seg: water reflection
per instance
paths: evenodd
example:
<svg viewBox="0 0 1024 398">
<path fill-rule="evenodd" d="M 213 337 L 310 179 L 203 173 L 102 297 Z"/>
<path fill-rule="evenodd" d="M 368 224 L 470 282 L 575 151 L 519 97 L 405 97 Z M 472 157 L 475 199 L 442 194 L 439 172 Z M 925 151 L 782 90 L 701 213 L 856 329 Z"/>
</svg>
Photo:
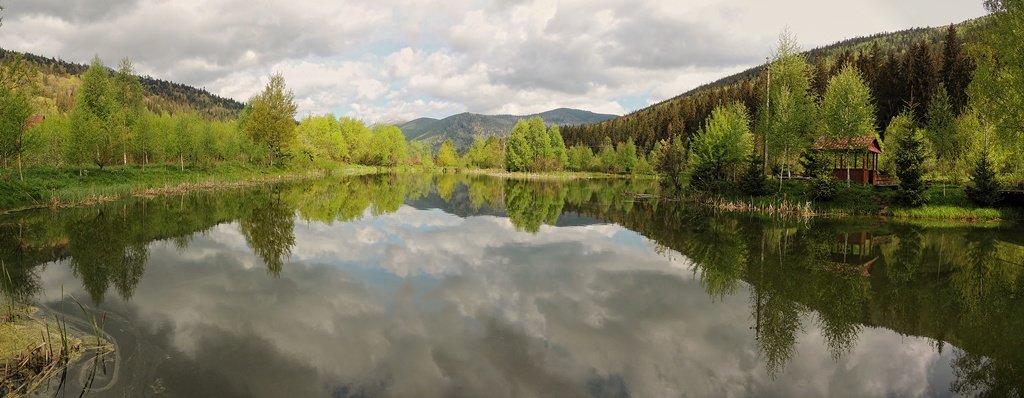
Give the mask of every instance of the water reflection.
<svg viewBox="0 0 1024 398">
<path fill-rule="evenodd" d="M 672 202 L 638 199 L 657 188 L 644 180 L 517 181 L 450 175 L 384 175 L 334 179 L 265 188 L 123 202 L 90 208 L 34 212 L 0 220 L 0 256 L 7 275 L 1 284 L 5 296 L 45 302 L 59 300 L 59 291 L 79 286 L 112 320 L 127 369 L 102 396 L 156 390 L 179 396 L 408 396 L 555 396 L 780 395 L 1021 395 L 1024 364 L 1024 309 L 1020 299 L 1024 252 L 1020 227 L 958 227 L 913 225 L 871 220 L 794 220 L 718 214 Z"/>
</svg>

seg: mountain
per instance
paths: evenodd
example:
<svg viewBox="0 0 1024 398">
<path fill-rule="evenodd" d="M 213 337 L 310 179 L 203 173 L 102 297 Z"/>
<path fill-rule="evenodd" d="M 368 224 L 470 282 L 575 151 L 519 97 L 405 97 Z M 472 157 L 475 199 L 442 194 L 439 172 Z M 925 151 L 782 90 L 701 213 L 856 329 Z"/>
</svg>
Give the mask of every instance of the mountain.
<svg viewBox="0 0 1024 398">
<path fill-rule="evenodd" d="M 220 119 L 235 118 L 244 106 L 240 101 L 215 95 L 203 89 L 147 76 L 140 76 L 140 81 L 144 89 L 146 107 L 156 113 L 173 113 L 185 111 L 194 111 L 209 118 Z M 88 69 L 88 65 L 69 62 L 55 58 L 50 58 L 28 53 L 18 53 L 0 48 L 0 61 L 20 55 L 29 63 L 35 66 L 42 76 L 39 96 L 52 99 L 56 111 L 67 112 L 74 103 L 74 95 L 80 83 L 80 76 Z"/>
<path fill-rule="evenodd" d="M 519 119 L 541 117 L 550 125 L 573 125 L 595 123 L 611 119 L 618 116 L 607 114 L 600 114 L 582 110 L 562 108 L 537 114 L 521 116 L 509 115 L 485 115 L 469 113 L 462 113 L 442 119 L 420 118 L 399 125 L 407 139 L 426 141 L 436 148 L 447 139 L 452 139 L 458 149 L 468 148 L 477 134 L 488 136 L 507 136 Z"/>
<path fill-rule="evenodd" d="M 804 52 L 813 69 L 811 82 L 813 94 L 821 98 L 830 79 L 848 65 L 857 66 L 871 90 L 877 106 L 876 118 L 878 130 L 883 130 L 891 118 L 906 108 L 912 109 L 921 123 L 931 95 L 941 83 L 945 84 L 957 110 L 961 110 L 967 99 L 966 89 L 973 71 L 973 63 L 964 49 L 975 40 L 978 30 L 990 19 L 983 17 L 944 27 L 917 28 L 850 39 Z M 640 148 L 649 149 L 658 141 L 676 136 L 688 137 L 697 132 L 716 105 L 738 101 L 745 105 L 754 120 L 766 102 L 764 97 L 767 81 L 764 65 L 758 65 L 747 70 L 701 86 L 669 99 L 620 117 L 597 123 L 562 126 L 562 133 L 566 144 L 599 147 L 605 136 L 618 143 L 632 137 Z M 949 47 L 951 37 L 959 46 Z M 956 48 L 950 53 L 945 52 L 949 48 Z"/>
</svg>

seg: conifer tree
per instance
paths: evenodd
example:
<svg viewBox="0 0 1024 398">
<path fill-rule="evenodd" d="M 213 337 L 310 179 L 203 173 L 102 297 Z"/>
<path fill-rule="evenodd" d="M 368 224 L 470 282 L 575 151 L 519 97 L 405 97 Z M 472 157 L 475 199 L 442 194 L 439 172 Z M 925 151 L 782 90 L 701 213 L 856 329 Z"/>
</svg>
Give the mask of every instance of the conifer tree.
<svg viewBox="0 0 1024 398">
<path fill-rule="evenodd" d="M 925 157 L 922 133 L 918 130 L 900 137 L 895 161 L 897 177 L 899 178 L 899 186 L 897 192 L 897 198 L 900 203 L 909 206 L 920 206 L 926 202 L 923 194 L 925 187 L 923 180 L 923 164 Z"/>
<path fill-rule="evenodd" d="M 991 207 L 995 205 L 1002 199 L 1001 188 L 999 183 L 996 178 L 996 174 L 992 164 L 989 160 L 987 151 L 984 151 L 977 162 L 971 177 L 972 183 L 966 187 L 966 191 L 967 197 L 978 206 Z"/>
</svg>

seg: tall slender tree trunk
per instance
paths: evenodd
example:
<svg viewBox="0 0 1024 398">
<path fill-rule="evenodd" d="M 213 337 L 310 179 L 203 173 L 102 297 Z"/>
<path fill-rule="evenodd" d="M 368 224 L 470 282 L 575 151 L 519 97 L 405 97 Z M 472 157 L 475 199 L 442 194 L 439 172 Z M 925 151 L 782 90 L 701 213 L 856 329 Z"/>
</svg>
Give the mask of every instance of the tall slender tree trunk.
<svg viewBox="0 0 1024 398">
<path fill-rule="evenodd" d="M 127 156 L 126 152 L 123 152 L 123 165 L 127 165 Z"/>
<path fill-rule="evenodd" d="M 849 159 L 848 160 L 849 155 L 849 151 L 848 150 L 847 155 L 844 159 L 844 162 L 846 167 L 847 175 L 847 180 L 846 180 L 848 189 L 851 185 L 851 173 Z"/>
<path fill-rule="evenodd" d="M 179 156 L 179 159 L 181 171 L 184 171 L 184 167 L 183 156 L 181 153 Z"/>
<path fill-rule="evenodd" d="M 17 163 L 19 171 L 19 175 L 21 182 L 25 181 L 23 172 L 22 161 L 22 157 L 21 153 L 18 153 Z"/>
</svg>

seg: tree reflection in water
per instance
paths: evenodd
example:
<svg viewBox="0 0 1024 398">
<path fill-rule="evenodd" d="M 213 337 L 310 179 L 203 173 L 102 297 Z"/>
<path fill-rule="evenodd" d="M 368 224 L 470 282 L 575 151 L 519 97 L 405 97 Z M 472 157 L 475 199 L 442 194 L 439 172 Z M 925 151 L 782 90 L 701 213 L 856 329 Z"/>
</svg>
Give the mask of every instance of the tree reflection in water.
<svg viewBox="0 0 1024 398">
<path fill-rule="evenodd" d="M 1009 396 L 1024 394 L 1024 341 L 1018 334 L 1024 327 L 1023 291 L 1024 244 L 1020 227 L 938 227 L 873 220 L 795 220 L 717 213 L 679 203 L 636 198 L 655 191 L 657 183 L 647 180 L 518 181 L 475 176 L 398 174 L 335 178 L 271 187 L 119 202 L 87 208 L 27 212 L 0 218 L 0 260 L 5 271 L 0 283 L 4 296 L 26 300 L 39 292 L 38 265 L 65 259 L 95 303 L 101 303 L 112 287 L 121 298 L 129 301 L 145 271 L 152 242 L 169 241 L 187 247 L 190 237 L 223 223 L 236 222 L 245 242 L 273 274 L 283 273 L 296 242 L 295 222 L 337 223 L 392 213 L 413 202 L 463 216 L 478 214 L 507 215 L 510 224 L 523 233 L 537 233 L 543 225 L 556 225 L 565 212 L 619 224 L 644 236 L 665 252 L 686 257 L 707 294 L 716 300 L 745 289 L 750 293 L 750 325 L 766 370 L 774 376 L 783 372 L 796 353 L 799 337 L 808 329 L 818 329 L 828 350 L 836 360 L 854 349 L 863 329 L 881 327 L 903 334 L 926 337 L 956 346 L 953 391 L 964 395 Z"/>
</svg>

